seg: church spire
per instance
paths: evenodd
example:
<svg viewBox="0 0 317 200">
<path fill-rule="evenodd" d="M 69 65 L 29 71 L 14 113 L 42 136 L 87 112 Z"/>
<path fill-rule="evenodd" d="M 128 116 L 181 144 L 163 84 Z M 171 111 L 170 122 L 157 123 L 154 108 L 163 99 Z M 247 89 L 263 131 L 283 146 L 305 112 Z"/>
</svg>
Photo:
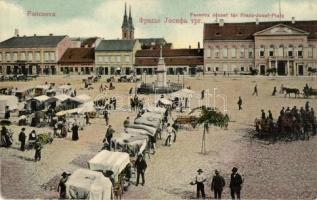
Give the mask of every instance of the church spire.
<svg viewBox="0 0 317 200">
<path fill-rule="evenodd" d="M 128 22 L 126 8 L 126 2 L 125 4 L 125 10 L 123 19 L 122 28 L 128 28 L 128 24 L 129 26 Z"/>
<path fill-rule="evenodd" d="M 131 12 L 131 5 L 129 5 L 129 25 L 131 29 L 134 29 L 132 17 Z"/>
</svg>

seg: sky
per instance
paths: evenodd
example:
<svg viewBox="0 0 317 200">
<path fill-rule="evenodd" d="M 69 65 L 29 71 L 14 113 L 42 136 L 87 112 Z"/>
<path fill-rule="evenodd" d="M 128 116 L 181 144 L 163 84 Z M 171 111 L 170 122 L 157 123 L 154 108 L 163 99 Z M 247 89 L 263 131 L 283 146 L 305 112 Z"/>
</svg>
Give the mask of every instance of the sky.
<svg viewBox="0 0 317 200">
<path fill-rule="evenodd" d="M 244 22 L 255 21 L 257 17 L 252 15 L 259 14 L 258 21 L 279 21 L 279 0 L 164 0 L 0 0 L 0 41 L 6 40 L 14 35 L 14 30 L 18 29 L 20 35 L 48 35 L 51 33 L 55 35 L 67 35 L 71 37 L 88 37 L 97 36 L 106 39 L 114 39 L 121 38 L 121 27 L 123 18 L 125 2 L 132 7 L 132 14 L 136 38 L 164 37 L 167 42 L 172 42 L 174 48 L 187 48 L 190 44 L 192 48 L 197 47 L 197 42 L 202 43 L 203 35 L 203 23 L 215 23 L 216 20 L 215 13 L 222 14 L 217 19 L 224 19 L 224 22 Z M 281 10 L 282 16 L 281 20 L 288 21 L 293 17 L 297 20 L 317 20 L 317 0 L 281 0 Z M 55 16 L 32 16 L 32 13 L 50 13 Z M 170 19 L 168 23 L 164 23 L 166 18 Z M 153 23 L 144 23 L 149 21 Z"/>
</svg>

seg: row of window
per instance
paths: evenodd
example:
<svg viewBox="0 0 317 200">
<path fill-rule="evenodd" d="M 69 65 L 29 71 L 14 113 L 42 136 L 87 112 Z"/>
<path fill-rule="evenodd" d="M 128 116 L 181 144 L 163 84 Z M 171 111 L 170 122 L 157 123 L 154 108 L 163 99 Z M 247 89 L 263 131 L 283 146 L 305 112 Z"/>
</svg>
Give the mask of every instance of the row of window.
<svg viewBox="0 0 317 200">
<path fill-rule="evenodd" d="M 289 46 L 287 49 L 282 46 L 278 47 L 280 48 L 275 48 L 271 46 L 268 50 L 268 56 L 271 57 L 275 56 L 286 57 L 284 56 L 292 57 L 296 56 L 295 53 L 297 53 L 297 57 L 298 57 L 302 58 L 303 56 L 304 51 L 303 47 L 301 46 L 300 46 L 295 49 L 294 50 L 293 46 Z M 306 51 L 309 58 L 312 58 L 313 56 L 313 49 L 311 46 L 304 50 Z M 266 50 L 262 45 L 259 50 L 259 56 L 261 57 L 265 57 L 265 50 Z"/>
<path fill-rule="evenodd" d="M 35 58 L 35 61 L 41 61 L 41 52 L 34 52 L 36 53 L 30 52 L 20 52 L 19 54 L 16 52 L 11 53 L 7 52 L 6 54 L 5 52 L 5 58 L 2 57 L 2 53 L 0 53 L 0 62 L 5 61 L 9 62 L 14 61 L 20 60 L 23 61 L 30 61 L 30 62 L 34 60 Z M 44 61 L 55 61 L 55 52 L 44 52 Z"/>
<path fill-rule="evenodd" d="M 219 71 L 228 72 L 239 71 L 243 72 L 244 71 L 248 71 L 250 67 L 251 69 L 252 67 L 253 66 L 248 67 L 242 66 L 239 67 L 234 65 L 231 66 L 226 64 L 221 65 L 223 66 L 218 66 L 210 67 L 212 66 L 207 66 L 207 71 L 217 71 L 215 72 Z"/>
<path fill-rule="evenodd" d="M 216 58 L 220 58 L 220 53 L 222 50 L 222 57 L 224 58 L 228 58 L 228 53 L 229 49 L 228 48 L 224 48 L 220 50 L 220 48 L 215 48 L 213 49 L 206 49 L 205 53 L 206 57 L 210 58 L 211 57 Z M 239 52 L 239 57 L 241 58 L 245 58 L 247 55 L 247 58 L 253 58 L 253 49 L 251 48 L 247 49 L 241 48 Z M 237 58 L 237 49 L 235 48 L 231 48 L 230 51 L 231 58 Z"/>
<path fill-rule="evenodd" d="M 109 62 L 113 63 L 118 62 L 116 63 L 121 63 L 121 56 L 97 56 L 97 60 L 99 63 L 104 62 Z M 130 61 L 130 56 L 124 56 L 124 60 L 125 58 L 124 62 L 129 63 Z"/>
<path fill-rule="evenodd" d="M 264 46 L 261 46 L 259 50 L 259 56 L 261 57 L 265 57 L 265 51 L 269 51 L 268 52 L 268 56 L 272 57 L 273 56 L 279 56 L 283 57 L 287 56 L 291 57 L 295 56 L 296 52 L 298 57 L 303 57 L 304 49 L 303 48 L 302 46 L 297 47 L 295 52 L 295 48 L 293 46 L 289 46 L 286 50 L 283 46 L 281 46 L 277 49 L 271 46 L 268 50 L 266 50 Z M 216 48 L 212 49 L 208 48 L 205 52 L 206 57 L 211 58 L 211 57 L 216 58 L 220 58 L 220 52 L 222 52 L 222 58 L 228 58 L 229 53 L 228 55 L 229 50 L 228 48 L 224 48 L 220 50 L 220 48 Z M 239 49 L 239 57 L 241 58 L 245 58 L 247 53 L 247 58 L 253 58 L 253 50 L 252 48 L 246 49 L 243 48 Z M 236 58 L 238 57 L 236 48 L 231 48 L 230 50 L 230 54 L 231 58 Z M 311 58 L 313 57 L 313 47 L 309 47 L 305 49 L 307 52 L 308 57 Z"/>
</svg>

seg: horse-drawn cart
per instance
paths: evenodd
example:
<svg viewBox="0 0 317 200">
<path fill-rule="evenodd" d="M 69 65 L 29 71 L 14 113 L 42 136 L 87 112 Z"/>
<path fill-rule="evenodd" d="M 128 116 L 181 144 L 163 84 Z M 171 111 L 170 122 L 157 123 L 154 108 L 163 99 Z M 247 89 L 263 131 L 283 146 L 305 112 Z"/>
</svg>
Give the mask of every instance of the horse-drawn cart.
<svg viewBox="0 0 317 200">
<path fill-rule="evenodd" d="M 184 125 L 188 124 L 192 126 L 194 129 L 197 126 L 198 122 L 198 118 L 195 116 L 178 116 L 175 121 L 175 124 L 179 127 L 183 126 Z"/>
<path fill-rule="evenodd" d="M 309 88 L 305 88 L 304 87 L 303 92 L 305 98 L 309 98 L 311 96 L 315 96 L 316 98 L 317 94 L 317 89 Z"/>
<path fill-rule="evenodd" d="M 88 161 L 89 167 L 90 170 L 103 172 L 105 174 L 111 174 L 111 178 L 113 178 L 114 184 L 114 192 L 117 197 L 120 197 L 123 192 L 126 185 L 129 181 L 131 177 L 131 165 L 130 158 L 128 153 L 118 152 L 113 152 L 105 150 L 103 150 L 90 160 Z"/>
</svg>

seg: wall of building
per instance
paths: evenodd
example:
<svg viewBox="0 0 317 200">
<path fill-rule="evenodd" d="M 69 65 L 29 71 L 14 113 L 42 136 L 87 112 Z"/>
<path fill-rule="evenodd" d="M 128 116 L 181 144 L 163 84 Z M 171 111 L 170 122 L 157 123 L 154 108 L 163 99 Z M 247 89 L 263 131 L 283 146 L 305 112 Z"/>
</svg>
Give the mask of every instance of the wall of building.
<svg viewBox="0 0 317 200">
<path fill-rule="evenodd" d="M 254 67 L 254 42 L 251 40 L 242 41 L 240 40 L 232 40 L 222 41 L 224 40 L 215 41 L 205 40 L 203 46 L 204 44 L 204 69 L 206 73 L 221 72 L 226 72 L 233 73 L 236 71 L 240 72 L 243 71 L 249 71 L 249 67 Z M 251 52 L 251 55 L 248 53 Z"/>
</svg>

